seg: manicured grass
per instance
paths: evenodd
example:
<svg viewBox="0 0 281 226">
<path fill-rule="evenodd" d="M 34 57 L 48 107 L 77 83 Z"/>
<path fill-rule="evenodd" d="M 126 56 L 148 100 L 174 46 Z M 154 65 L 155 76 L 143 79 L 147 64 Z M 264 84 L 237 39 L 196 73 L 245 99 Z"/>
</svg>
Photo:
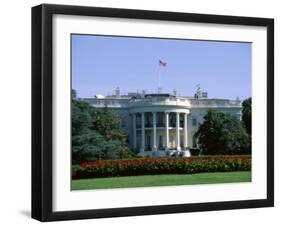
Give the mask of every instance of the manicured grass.
<svg viewBox="0 0 281 226">
<path fill-rule="evenodd" d="M 244 182 L 251 182 L 251 171 L 245 171 L 243 172 L 227 172 L 209 173 L 187 174 L 180 174 L 158 175 L 132 176 L 116 177 L 103 178 L 89 179 L 84 179 L 72 180 L 71 186 L 72 190 L 101 189 L 112 188 L 119 188 L 142 187 L 160 186 L 177 185 L 207 184 L 223 183 Z"/>
</svg>

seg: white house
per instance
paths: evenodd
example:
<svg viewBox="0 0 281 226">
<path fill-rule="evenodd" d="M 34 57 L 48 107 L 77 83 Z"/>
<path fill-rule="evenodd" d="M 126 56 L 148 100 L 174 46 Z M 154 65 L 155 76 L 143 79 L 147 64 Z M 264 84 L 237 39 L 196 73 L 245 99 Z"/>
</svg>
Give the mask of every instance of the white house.
<svg viewBox="0 0 281 226">
<path fill-rule="evenodd" d="M 186 150 L 190 147 L 196 147 L 196 141 L 194 135 L 198 128 L 199 124 L 203 122 L 203 118 L 208 109 L 216 109 L 217 111 L 230 113 L 241 119 L 241 101 L 238 99 L 236 100 L 209 98 L 206 92 L 202 92 L 198 89 L 194 97 L 178 96 L 175 91 L 173 94 L 165 93 L 155 93 L 147 94 L 143 91 L 142 93 L 129 93 L 126 95 L 120 95 L 120 89 L 117 88 L 114 95 L 109 96 L 97 95 L 93 98 L 86 98 L 82 100 L 89 102 L 94 108 L 102 108 L 107 107 L 117 114 L 121 118 L 122 126 L 127 132 L 129 136 L 130 147 L 137 149 L 141 155 L 153 155 L 161 156 L 166 154 L 165 150 Z"/>
</svg>

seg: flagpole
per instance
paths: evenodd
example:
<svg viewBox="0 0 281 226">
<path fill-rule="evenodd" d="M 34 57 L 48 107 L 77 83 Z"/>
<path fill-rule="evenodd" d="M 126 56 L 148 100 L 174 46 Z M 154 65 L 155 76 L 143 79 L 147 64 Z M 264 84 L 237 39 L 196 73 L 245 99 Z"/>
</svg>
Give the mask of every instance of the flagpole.
<svg viewBox="0 0 281 226">
<path fill-rule="evenodd" d="M 161 73 L 160 69 L 161 71 L 161 66 L 166 67 L 167 63 L 164 62 L 160 60 L 159 59 L 158 68 L 159 66 L 158 71 L 158 76 L 157 74 L 158 78 L 157 84 L 158 82 L 157 86 L 158 84 L 158 93 L 160 93 L 161 92 L 160 81 L 161 76 L 160 71 Z"/>
<path fill-rule="evenodd" d="M 160 70 L 161 68 L 159 64 L 158 66 L 158 71 L 157 75 L 158 73 L 157 84 L 157 92 L 160 93 Z"/>
</svg>

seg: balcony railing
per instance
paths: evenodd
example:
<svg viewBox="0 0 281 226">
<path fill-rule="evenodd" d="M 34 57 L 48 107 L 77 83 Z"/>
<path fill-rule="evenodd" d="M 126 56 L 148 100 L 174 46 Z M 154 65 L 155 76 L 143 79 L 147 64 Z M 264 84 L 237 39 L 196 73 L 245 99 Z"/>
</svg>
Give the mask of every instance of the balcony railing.
<svg viewBox="0 0 281 226">
<path fill-rule="evenodd" d="M 215 99 L 192 99 L 190 100 L 191 106 L 196 107 L 241 107 L 241 101 L 239 100 L 229 100 L 221 99 L 223 100 Z"/>
<path fill-rule="evenodd" d="M 84 100 L 88 102 L 95 107 L 106 107 L 104 106 L 120 108 L 125 107 L 131 107 L 152 106 L 156 106 L 161 105 L 165 106 L 173 105 L 171 106 L 194 107 L 235 107 L 239 108 L 242 106 L 240 100 L 215 99 L 189 99 L 182 97 L 177 97 L 172 96 L 168 97 L 149 97 L 145 98 L 127 99 L 117 100 L 119 99 L 114 99 L 110 100 L 106 99 L 93 99 L 89 98 Z"/>
<path fill-rule="evenodd" d="M 187 99 L 172 97 L 155 97 L 151 98 L 131 99 L 128 103 L 129 106 L 141 106 L 146 105 L 144 106 L 162 105 L 168 105 L 185 106 L 189 106 L 190 104 L 189 100 Z"/>
</svg>

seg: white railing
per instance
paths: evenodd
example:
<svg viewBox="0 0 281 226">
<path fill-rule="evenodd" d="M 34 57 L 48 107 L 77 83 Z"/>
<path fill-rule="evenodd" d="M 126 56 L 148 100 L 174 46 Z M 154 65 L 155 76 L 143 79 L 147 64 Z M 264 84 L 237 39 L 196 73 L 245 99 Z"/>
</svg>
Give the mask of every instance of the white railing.
<svg viewBox="0 0 281 226">
<path fill-rule="evenodd" d="M 161 105 L 165 106 L 169 106 L 194 107 L 203 107 L 201 108 L 210 107 L 220 107 L 239 108 L 242 106 L 240 100 L 212 99 L 189 99 L 178 97 L 149 97 L 147 98 L 141 98 L 121 100 L 115 99 L 110 100 L 106 99 L 85 99 L 85 101 L 89 102 L 92 106 L 97 107 L 106 107 L 104 106 L 115 108 L 122 108 L 146 106 L 157 106 Z"/>
<path fill-rule="evenodd" d="M 138 99 L 131 99 L 129 102 L 129 106 L 133 107 L 134 106 L 147 106 L 160 105 L 164 105 L 183 106 L 187 107 L 190 106 L 190 103 L 188 99 L 179 98 L 171 97 L 152 97 L 154 98 Z"/>
<path fill-rule="evenodd" d="M 199 99 L 197 100 L 190 100 L 191 104 L 191 106 L 196 107 L 241 107 L 242 105 L 240 100 L 220 100 L 216 99 L 216 100 L 211 99 L 207 99 L 201 100 L 203 99 Z"/>
</svg>

